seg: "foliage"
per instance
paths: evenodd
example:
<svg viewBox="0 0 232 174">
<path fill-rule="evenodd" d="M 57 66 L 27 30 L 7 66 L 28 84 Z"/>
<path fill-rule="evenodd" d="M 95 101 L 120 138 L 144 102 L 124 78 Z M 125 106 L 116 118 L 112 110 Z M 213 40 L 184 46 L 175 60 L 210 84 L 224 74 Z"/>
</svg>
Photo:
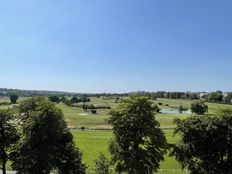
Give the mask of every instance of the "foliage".
<svg viewBox="0 0 232 174">
<path fill-rule="evenodd" d="M 223 101 L 223 95 L 221 91 L 216 91 L 218 92 L 214 92 L 207 94 L 205 99 L 208 101 L 213 102 L 219 102 Z"/>
<path fill-rule="evenodd" d="M 36 111 L 36 110 L 40 105 L 42 103 L 46 101 L 46 98 L 44 97 L 33 97 L 26 100 L 24 100 L 20 103 L 19 107 L 19 111 L 20 119 L 23 123 L 24 122 L 32 116 L 32 113 Z"/>
<path fill-rule="evenodd" d="M 100 155 L 99 155 L 97 160 L 95 160 L 95 174 L 110 174 L 112 173 L 110 169 L 110 162 L 101 152 Z"/>
<path fill-rule="evenodd" d="M 62 96 L 60 100 L 61 101 L 64 103 L 68 100 L 67 99 L 65 96 Z"/>
<path fill-rule="evenodd" d="M 205 113 L 208 112 L 208 106 L 203 103 L 205 102 L 200 101 L 196 101 L 191 104 L 191 109 L 192 113 L 194 113 L 200 115 Z"/>
<path fill-rule="evenodd" d="M 40 98 L 33 98 L 23 102 L 21 105 L 21 111 L 27 109 L 27 114 L 29 115 L 24 121 L 22 128 L 23 136 L 15 152 L 12 156 L 12 167 L 20 174 L 28 173 L 41 174 L 48 174 L 51 170 L 56 169 L 61 173 L 68 174 L 81 173 L 79 174 L 85 173 L 85 166 L 81 162 L 81 155 L 78 148 L 76 148 L 74 144 L 72 135 L 67 127 L 66 123 L 64 120 L 62 112 L 54 106 L 54 104 L 48 101 L 43 98 L 39 97 Z"/>
<path fill-rule="evenodd" d="M 55 95 L 52 95 L 47 98 L 52 102 L 59 103 L 60 102 L 60 98 L 59 97 Z"/>
<path fill-rule="evenodd" d="M 12 116 L 9 110 L 0 110 L 0 162 L 2 166 L 3 174 L 7 173 L 6 172 L 6 163 L 8 160 L 10 155 L 11 155 L 14 144 L 18 141 L 19 137 L 19 135 L 17 132 L 16 128 L 9 122 L 12 121 Z"/>
<path fill-rule="evenodd" d="M 15 104 L 16 103 L 18 99 L 18 95 L 15 93 L 11 93 L 10 96 L 10 100 L 12 104 Z"/>
<path fill-rule="evenodd" d="M 73 96 L 70 101 L 72 103 L 78 103 L 79 101 L 79 100 L 77 96 Z"/>
<path fill-rule="evenodd" d="M 95 109 L 91 109 L 91 111 L 93 114 L 97 114 L 97 110 Z"/>
<path fill-rule="evenodd" d="M 151 102 L 146 97 L 140 96 L 131 96 L 127 99 L 123 100 L 117 109 L 111 112 L 111 117 L 109 122 L 113 127 L 113 132 L 115 136 L 114 140 L 110 143 L 109 149 L 112 155 L 112 161 L 116 167 L 116 171 L 120 173 L 124 171 L 130 174 L 150 174 L 157 171 L 159 167 L 159 162 L 165 159 L 163 156 L 165 154 L 167 145 L 165 137 L 163 132 L 159 127 L 159 123 L 155 119 L 154 114 L 154 109 Z"/>
<path fill-rule="evenodd" d="M 232 103 L 232 92 L 230 93 L 228 93 L 224 100 L 226 101 L 224 102 L 228 102 Z"/>
<path fill-rule="evenodd" d="M 178 119 L 174 121 L 177 126 L 175 130 L 175 134 L 181 135 L 181 139 L 179 143 L 173 146 L 173 150 L 171 155 L 174 155 L 177 160 L 181 164 L 183 168 L 188 168 L 191 174 L 215 174 L 213 173 L 221 174 L 225 174 L 232 173 L 232 115 L 222 115 L 224 116 L 213 117 L 207 116 L 203 117 L 195 116 L 182 120 Z"/>
<path fill-rule="evenodd" d="M 153 110 L 158 113 L 162 110 L 155 104 L 152 104 Z"/>
</svg>

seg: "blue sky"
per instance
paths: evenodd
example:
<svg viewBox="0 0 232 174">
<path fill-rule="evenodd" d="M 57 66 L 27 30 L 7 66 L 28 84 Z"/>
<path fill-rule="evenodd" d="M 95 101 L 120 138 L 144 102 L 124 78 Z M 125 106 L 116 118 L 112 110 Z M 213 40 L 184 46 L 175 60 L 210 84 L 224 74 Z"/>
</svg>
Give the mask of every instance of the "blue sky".
<svg viewBox="0 0 232 174">
<path fill-rule="evenodd" d="M 0 7 L 0 87 L 27 89 L 39 89 L 84 92 L 122 92 L 143 90 L 148 91 L 164 90 L 169 91 L 212 91 L 217 90 L 232 91 L 232 9 L 232 1 L 206 0 L 201 1 L 191 0 L 69 0 L 10 0 L 0 0 Z"/>
</svg>

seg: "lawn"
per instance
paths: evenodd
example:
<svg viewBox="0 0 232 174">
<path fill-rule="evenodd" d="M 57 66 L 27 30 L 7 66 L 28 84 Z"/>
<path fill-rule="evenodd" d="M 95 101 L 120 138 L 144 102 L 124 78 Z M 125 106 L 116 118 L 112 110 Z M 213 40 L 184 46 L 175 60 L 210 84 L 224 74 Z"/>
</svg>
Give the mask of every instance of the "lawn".
<svg viewBox="0 0 232 174">
<path fill-rule="evenodd" d="M 72 133 L 74 137 L 76 144 L 80 149 L 83 153 L 83 161 L 91 170 L 94 166 L 94 161 L 100 153 L 106 154 L 105 155 L 110 159 L 110 155 L 108 151 L 108 145 L 110 140 L 113 136 L 111 131 L 83 131 L 73 130 Z M 169 157 L 168 153 L 166 156 L 165 154 L 165 161 L 161 162 L 160 167 L 163 171 L 164 169 L 163 174 L 167 173 L 172 172 L 173 168 L 178 170 L 178 174 L 187 173 L 185 172 L 180 171 L 181 167 L 173 157 Z M 175 143 L 178 141 L 178 137 L 173 137 L 173 130 L 164 130 L 168 142 L 171 143 Z"/>
</svg>

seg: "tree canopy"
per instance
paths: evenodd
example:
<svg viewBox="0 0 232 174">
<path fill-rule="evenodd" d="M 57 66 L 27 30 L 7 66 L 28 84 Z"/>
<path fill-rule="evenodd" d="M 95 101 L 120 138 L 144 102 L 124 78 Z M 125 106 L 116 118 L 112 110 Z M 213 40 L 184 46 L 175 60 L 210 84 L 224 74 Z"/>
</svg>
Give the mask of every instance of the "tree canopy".
<svg viewBox="0 0 232 174">
<path fill-rule="evenodd" d="M 188 168 L 191 174 L 215 174 L 213 173 L 222 174 L 227 174 L 232 173 L 232 115 L 226 115 L 224 114 L 220 116 L 203 116 L 205 117 L 195 116 L 182 120 L 178 119 L 174 121 L 177 126 L 174 133 L 180 135 L 181 139 L 177 145 L 173 145 L 173 150 L 171 155 L 174 155 L 177 160 L 182 166 L 184 168 Z"/>
<path fill-rule="evenodd" d="M 208 107 L 204 102 L 200 101 L 196 101 L 192 103 L 191 104 L 191 109 L 192 113 L 199 114 L 197 115 L 202 115 L 206 113 L 207 111 L 208 113 Z"/>
<path fill-rule="evenodd" d="M 10 97 L 10 100 L 12 104 L 15 104 L 16 103 L 18 99 L 18 95 L 15 93 L 11 93 L 9 97 Z"/>
<path fill-rule="evenodd" d="M 59 173 L 66 174 L 81 174 L 85 173 L 85 165 L 81 163 L 81 154 L 78 148 L 76 148 L 73 139 L 72 135 L 67 126 L 62 114 L 61 110 L 57 109 L 54 104 L 40 97 L 36 97 L 23 102 L 20 106 L 22 112 L 27 110 L 27 115 L 22 126 L 22 132 L 23 136 L 18 145 L 15 153 L 12 158 L 12 167 L 20 174 L 28 174 L 32 173 L 37 174 L 49 174 L 51 170 L 56 169 Z"/>
<path fill-rule="evenodd" d="M 19 139 L 19 135 L 16 128 L 10 123 L 12 120 L 12 115 L 9 110 L 0 110 L 0 163 L 2 167 L 3 174 L 6 174 L 6 163 L 8 160 L 12 152 L 12 149 L 14 145 Z"/>
<path fill-rule="evenodd" d="M 151 174 L 157 171 L 159 167 L 159 162 L 165 159 L 163 156 L 165 154 L 167 145 L 165 137 L 163 132 L 159 127 L 159 123 L 155 119 L 154 114 L 155 108 L 152 107 L 152 103 L 146 97 L 140 96 L 130 96 L 129 98 L 122 101 L 118 108 L 111 112 L 111 117 L 109 122 L 113 127 L 113 132 L 115 136 L 114 140 L 110 143 L 109 149 L 112 155 L 112 162 L 115 164 L 117 172 L 126 172 L 129 174 Z"/>
</svg>

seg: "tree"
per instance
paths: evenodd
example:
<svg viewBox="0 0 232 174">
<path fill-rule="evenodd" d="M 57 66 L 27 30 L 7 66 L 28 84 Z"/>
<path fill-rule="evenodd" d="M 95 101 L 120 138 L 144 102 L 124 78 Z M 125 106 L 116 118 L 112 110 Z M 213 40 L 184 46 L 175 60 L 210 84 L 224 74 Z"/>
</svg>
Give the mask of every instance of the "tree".
<svg viewBox="0 0 232 174">
<path fill-rule="evenodd" d="M 20 103 L 19 108 L 19 117 L 20 117 L 19 119 L 23 122 L 25 122 L 30 119 L 30 118 L 36 110 L 38 107 L 39 109 L 39 107 L 41 103 L 46 102 L 46 98 L 44 97 L 33 97 L 31 98 L 30 98 L 26 100 L 24 100 Z"/>
<path fill-rule="evenodd" d="M 208 106 L 203 103 L 205 102 L 200 101 L 196 101 L 191 104 L 191 109 L 192 113 L 194 113 L 200 115 L 205 114 L 203 113 L 208 112 Z"/>
<path fill-rule="evenodd" d="M 225 102 L 227 102 L 232 103 L 232 91 L 230 94 L 229 92 L 225 98 Z"/>
<path fill-rule="evenodd" d="M 219 102 L 223 101 L 223 95 L 221 91 L 219 91 L 210 93 L 206 96 L 206 100 L 209 101 L 215 102 Z"/>
<path fill-rule="evenodd" d="M 173 150 L 171 155 L 174 155 L 177 160 L 182 166 L 184 168 L 188 168 L 191 174 L 215 174 L 213 173 L 221 174 L 225 174 L 232 173 L 232 115 L 224 115 L 220 116 L 207 116 L 203 117 L 195 116 L 188 118 L 184 120 L 176 119 L 175 121 L 176 127 L 174 133 L 179 135 L 182 139 L 175 145 L 173 145 Z"/>
<path fill-rule="evenodd" d="M 95 170 L 94 168 L 95 174 L 110 174 L 112 173 L 110 169 L 110 162 L 101 152 L 100 155 L 99 155 L 97 160 L 95 160 Z"/>
<path fill-rule="evenodd" d="M 159 123 L 155 119 L 154 114 L 154 109 L 151 102 L 146 97 L 140 96 L 131 96 L 127 99 L 123 100 L 119 107 L 111 112 L 111 116 L 109 122 L 113 127 L 113 132 L 115 136 L 110 145 L 109 149 L 112 155 L 112 161 L 116 167 L 116 171 L 120 173 L 123 172 L 128 172 L 128 174 L 151 174 L 157 171 L 159 167 L 159 162 L 165 159 L 163 156 L 165 154 L 167 146 L 165 137 L 163 131 L 159 127 Z"/>
<path fill-rule="evenodd" d="M 47 98 L 52 102 L 60 103 L 58 102 L 60 102 L 60 98 L 58 96 L 54 95 L 50 96 Z"/>
<path fill-rule="evenodd" d="M 22 131 L 23 137 L 20 142 L 15 152 L 12 156 L 12 165 L 13 169 L 17 171 L 18 174 L 27 174 L 31 173 L 36 174 L 49 174 L 51 170 L 55 169 L 64 174 L 85 174 L 85 165 L 81 163 L 81 154 L 78 148 L 76 148 L 73 141 L 73 137 L 68 128 L 62 114 L 61 110 L 57 109 L 54 104 L 48 101 L 43 98 L 33 98 L 28 101 L 21 105 L 21 111 L 26 108 L 31 111 L 26 113 L 30 114 L 26 118 L 22 127 Z M 25 103 L 30 104 L 25 107 Z"/>
<path fill-rule="evenodd" d="M 10 96 L 10 100 L 12 104 L 15 104 L 16 103 L 18 99 L 18 95 L 15 93 L 11 93 Z"/>
<path fill-rule="evenodd" d="M 0 110 L 0 162 L 2 166 L 2 173 L 5 174 L 6 174 L 6 164 L 12 152 L 13 145 L 18 141 L 19 137 L 19 136 L 16 129 L 10 122 L 12 120 L 12 116 L 9 110 Z"/>
<path fill-rule="evenodd" d="M 79 101 L 79 100 L 77 96 L 73 96 L 70 101 L 73 103 L 78 103 Z"/>
</svg>

